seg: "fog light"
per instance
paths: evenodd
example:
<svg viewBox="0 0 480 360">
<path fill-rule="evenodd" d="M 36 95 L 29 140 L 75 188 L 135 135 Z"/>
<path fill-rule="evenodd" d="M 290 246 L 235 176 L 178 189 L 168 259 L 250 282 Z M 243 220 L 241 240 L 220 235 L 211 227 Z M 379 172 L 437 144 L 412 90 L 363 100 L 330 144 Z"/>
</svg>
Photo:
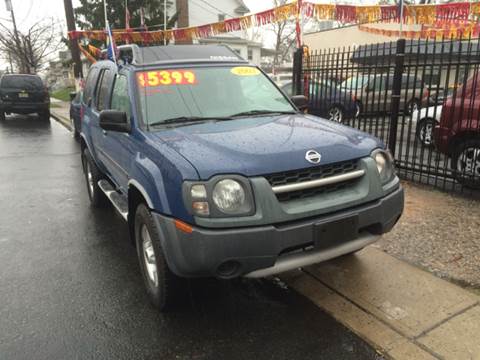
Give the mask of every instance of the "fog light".
<svg viewBox="0 0 480 360">
<path fill-rule="evenodd" d="M 204 201 L 200 201 L 198 202 L 193 202 L 192 204 L 192 208 L 195 214 L 204 216 L 208 216 L 209 214 L 209 206 L 208 202 Z"/>
</svg>

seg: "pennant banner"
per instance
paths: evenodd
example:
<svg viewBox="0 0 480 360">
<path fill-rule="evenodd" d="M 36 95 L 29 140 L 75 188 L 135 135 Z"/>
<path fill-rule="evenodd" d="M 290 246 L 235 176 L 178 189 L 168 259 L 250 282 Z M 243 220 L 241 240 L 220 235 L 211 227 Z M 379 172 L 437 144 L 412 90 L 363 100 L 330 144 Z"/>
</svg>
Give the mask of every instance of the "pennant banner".
<svg viewBox="0 0 480 360">
<path fill-rule="evenodd" d="M 299 14 L 307 18 L 315 18 L 319 20 L 334 20 L 344 24 L 360 24 L 362 30 L 371 32 L 388 31 L 362 25 L 367 23 L 380 22 L 398 22 L 400 17 L 400 8 L 396 5 L 380 5 L 364 6 L 328 4 L 319 4 L 303 1 L 295 1 L 291 3 L 258 13 L 200 26 L 168 30 L 148 31 L 134 31 L 133 29 L 113 30 L 113 38 L 118 43 L 158 43 L 164 40 L 171 41 L 186 41 L 218 35 L 224 33 L 245 30 L 257 26 L 261 26 L 288 20 L 298 20 Z M 477 26 L 454 26 L 458 21 L 476 22 L 480 21 L 480 2 L 457 2 L 455 3 L 416 5 L 404 5 L 404 22 L 410 24 L 437 25 L 427 30 L 430 32 L 439 33 L 469 32 Z M 86 31 L 73 31 L 68 33 L 70 39 L 78 40 L 84 38 L 102 41 L 106 40 L 105 30 L 88 30 Z M 389 33 L 396 33 L 391 29 Z M 405 33 L 412 34 L 407 31 Z"/>
</svg>

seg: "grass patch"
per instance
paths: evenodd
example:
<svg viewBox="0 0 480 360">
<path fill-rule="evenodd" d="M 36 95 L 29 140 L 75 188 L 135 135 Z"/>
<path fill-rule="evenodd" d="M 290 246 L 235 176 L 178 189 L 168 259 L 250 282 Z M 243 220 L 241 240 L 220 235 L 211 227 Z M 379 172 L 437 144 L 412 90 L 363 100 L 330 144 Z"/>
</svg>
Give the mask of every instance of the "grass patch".
<svg viewBox="0 0 480 360">
<path fill-rule="evenodd" d="M 62 101 L 69 102 L 70 100 L 70 92 L 74 92 L 75 90 L 75 88 L 71 87 L 73 88 L 68 87 L 70 88 L 64 88 L 54 92 L 51 95 L 51 97 L 55 98 Z"/>
</svg>

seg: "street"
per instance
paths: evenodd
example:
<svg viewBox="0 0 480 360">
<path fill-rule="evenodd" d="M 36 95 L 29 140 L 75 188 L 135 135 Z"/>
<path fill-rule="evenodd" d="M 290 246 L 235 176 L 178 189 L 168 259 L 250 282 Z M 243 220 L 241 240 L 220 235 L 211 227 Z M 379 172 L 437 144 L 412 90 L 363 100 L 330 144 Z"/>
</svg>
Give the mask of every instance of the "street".
<svg viewBox="0 0 480 360">
<path fill-rule="evenodd" d="M 0 359 L 171 359 L 376 359 L 380 356 L 367 344 L 305 298 L 274 280 L 255 281 L 251 280 L 222 281 L 203 279 L 189 282 L 189 297 L 172 313 L 162 315 L 149 304 L 140 273 L 135 250 L 130 242 L 126 225 L 113 209 L 94 211 L 89 204 L 79 157 L 79 147 L 68 131 L 54 120 L 43 121 L 34 116 L 10 116 L 0 127 Z"/>
</svg>

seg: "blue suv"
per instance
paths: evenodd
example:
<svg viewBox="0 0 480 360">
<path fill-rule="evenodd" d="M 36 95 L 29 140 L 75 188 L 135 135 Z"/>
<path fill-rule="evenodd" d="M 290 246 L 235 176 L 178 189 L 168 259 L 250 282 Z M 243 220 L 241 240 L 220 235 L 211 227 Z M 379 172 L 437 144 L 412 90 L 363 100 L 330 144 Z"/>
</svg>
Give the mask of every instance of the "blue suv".
<svg viewBox="0 0 480 360">
<path fill-rule="evenodd" d="M 259 68 L 246 62 L 227 46 L 185 45 L 142 48 L 132 45 L 132 54 L 122 66 L 106 61 L 96 62 L 89 71 L 82 99 L 83 115 L 81 134 L 82 162 L 92 207 L 100 207 L 111 202 L 128 224 L 131 237 L 135 243 L 146 288 L 153 303 L 161 310 L 168 308 L 178 295 L 182 278 L 213 276 L 226 279 L 238 277 L 264 277 L 358 251 L 392 229 L 403 212 L 404 196 L 389 153 L 382 142 L 368 134 L 298 111 L 307 103 L 304 96 L 287 97 Z"/>
</svg>

